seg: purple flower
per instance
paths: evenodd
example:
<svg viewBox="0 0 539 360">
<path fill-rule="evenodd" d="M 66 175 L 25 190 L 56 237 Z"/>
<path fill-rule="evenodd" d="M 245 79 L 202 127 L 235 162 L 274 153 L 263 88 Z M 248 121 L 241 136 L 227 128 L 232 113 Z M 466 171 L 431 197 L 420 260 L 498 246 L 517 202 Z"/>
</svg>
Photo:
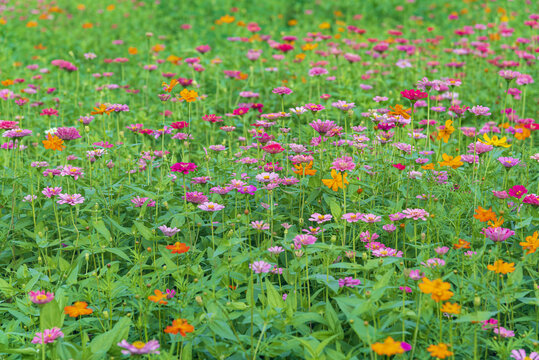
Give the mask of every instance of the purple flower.
<svg viewBox="0 0 539 360">
<path fill-rule="evenodd" d="M 80 194 L 72 194 L 74 195 L 66 194 L 60 194 L 62 193 L 58 194 L 59 200 L 57 200 L 58 205 L 59 204 L 70 204 L 68 205 L 74 206 L 78 204 L 82 204 L 85 200 L 85 198 Z"/>
<path fill-rule="evenodd" d="M 180 229 L 173 227 L 175 228 L 170 228 L 164 225 L 161 226 L 157 228 L 162 232 L 164 236 L 171 237 L 173 236 L 180 231 Z"/>
<path fill-rule="evenodd" d="M 393 224 L 387 224 L 382 226 L 382 229 L 387 232 L 390 233 L 394 232 L 396 230 L 396 226 Z"/>
<path fill-rule="evenodd" d="M 511 353 L 511 358 L 512 358 L 516 360 L 539 360 L 539 355 L 537 352 L 533 352 L 528 355 L 530 356 L 527 356 L 526 351 L 523 349 L 519 349 L 517 350 L 512 350 Z"/>
<path fill-rule="evenodd" d="M 35 336 L 32 341 L 33 344 L 44 344 L 53 343 L 56 339 L 60 337 L 64 337 L 64 335 L 59 328 L 55 327 L 51 329 L 46 329 L 41 333 L 39 332 L 35 334 Z"/>
<path fill-rule="evenodd" d="M 249 265 L 249 268 L 257 274 L 263 273 L 267 273 L 271 271 L 273 267 L 274 266 L 264 261 L 257 261 Z"/>
<path fill-rule="evenodd" d="M 497 160 L 505 167 L 509 169 L 517 165 L 521 162 L 520 160 L 516 158 L 506 157 L 499 157 Z"/>
<path fill-rule="evenodd" d="M 153 354 L 157 354 L 161 353 L 158 350 L 160 346 L 159 342 L 156 340 L 151 340 L 146 343 L 140 341 L 136 341 L 131 344 L 124 339 L 116 345 L 125 349 L 120 352 L 125 355 L 130 355 Z"/>
</svg>

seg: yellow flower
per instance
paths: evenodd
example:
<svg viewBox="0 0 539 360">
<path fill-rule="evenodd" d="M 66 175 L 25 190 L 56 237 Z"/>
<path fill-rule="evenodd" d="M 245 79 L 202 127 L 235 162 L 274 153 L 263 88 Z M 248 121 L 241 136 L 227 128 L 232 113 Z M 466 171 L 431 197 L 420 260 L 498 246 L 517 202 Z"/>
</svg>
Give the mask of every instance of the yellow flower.
<svg viewBox="0 0 539 360">
<path fill-rule="evenodd" d="M 507 148 L 511 146 L 510 144 L 507 144 L 507 140 L 506 137 L 504 137 L 500 139 L 495 135 L 491 138 L 485 133 L 483 136 L 483 140 L 481 139 L 477 139 L 481 142 L 485 144 L 494 146 L 499 147 L 503 147 Z"/>
<path fill-rule="evenodd" d="M 539 238 L 539 232 L 535 231 L 533 235 L 534 236 L 530 236 L 526 237 L 526 241 L 524 242 L 520 242 L 520 246 L 522 246 L 523 250 L 527 250 L 526 255 L 533 253 L 539 248 L 539 241 L 538 236 Z"/>
<path fill-rule="evenodd" d="M 442 157 L 444 161 L 440 162 L 439 161 L 440 166 L 449 166 L 455 169 L 456 169 L 464 164 L 461 160 L 461 156 L 452 157 L 444 153 Z"/>
<path fill-rule="evenodd" d="M 345 189 L 345 185 L 349 183 L 346 178 L 347 177 L 347 173 L 346 172 L 343 174 L 333 169 L 331 172 L 332 179 L 322 179 L 323 184 L 334 191 L 338 191 L 339 188 Z"/>
<path fill-rule="evenodd" d="M 411 108 L 405 109 L 402 105 L 398 104 L 396 104 L 395 107 L 389 106 L 389 107 L 394 110 L 387 113 L 389 115 L 399 115 L 406 119 L 408 119 L 411 117 L 409 113 L 407 112 L 411 111 Z"/>
</svg>

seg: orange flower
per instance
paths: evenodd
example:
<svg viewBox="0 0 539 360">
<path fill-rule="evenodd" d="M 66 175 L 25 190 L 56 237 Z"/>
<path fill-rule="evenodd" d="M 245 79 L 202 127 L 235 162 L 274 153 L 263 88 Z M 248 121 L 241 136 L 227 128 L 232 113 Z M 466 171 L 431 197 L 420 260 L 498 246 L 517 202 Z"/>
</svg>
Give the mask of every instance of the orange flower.
<svg viewBox="0 0 539 360">
<path fill-rule="evenodd" d="M 431 163 L 429 164 L 428 164 L 421 166 L 422 169 L 427 170 L 432 170 L 434 169 L 434 165 L 435 164 Z"/>
<path fill-rule="evenodd" d="M 233 16 L 229 16 L 228 14 L 226 15 L 221 17 L 218 21 L 220 21 L 222 23 L 231 23 L 235 21 L 235 18 Z"/>
<path fill-rule="evenodd" d="M 515 132 L 515 138 L 519 140 L 524 140 L 529 137 L 531 136 L 531 131 L 523 125 L 522 125 L 515 126 L 515 129 L 519 129 L 523 131 L 521 132 Z"/>
<path fill-rule="evenodd" d="M 409 113 L 407 112 L 411 111 L 411 108 L 405 109 L 404 108 L 402 105 L 398 104 L 396 104 L 395 107 L 390 106 L 391 109 L 393 109 L 393 111 L 388 112 L 388 115 L 399 115 L 406 119 L 408 119 L 411 117 Z"/>
<path fill-rule="evenodd" d="M 56 151 L 62 151 L 67 147 L 63 145 L 64 141 L 56 136 L 52 136 L 49 132 L 47 139 L 48 140 L 43 140 L 42 142 L 44 145 L 45 149 L 50 149 Z"/>
<path fill-rule="evenodd" d="M 492 265 L 487 265 L 487 269 L 491 271 L 493 271 L 497 273 L 506 274 L 511 273 L 515 271 L 514 264 L 515 263 L 507 263 L 502 260 L 498 260 Z"/>
<path fill-rule="evenodd" d="M 152 51 L 157 53 L 163 51 L 165 48 L 165 46 L 161 44 L 158 44 L 152 47 Z"/>
<path fill-rule="evenodd" d="M 156 289 L 154 292 L 155 295 L 151 295 L 147 298 L 152 302 L 165 305 L 169 303 L 168 302 L 161 299 L 165 299 L 167 296 L 167 295 L 162 293 L 161 291 Z"/>
<path fill-rule="evenodd" d="M 530 236 L 526 237 L 526 241 L 524 242 L 519 242 L 520 246 L 522 246 L 523 250 L 527 250 L 526 255 L 533 253 L 539 248 L 539 241 L 538 236 L 539 238 L 539 232 L 535 231 L 533 235 L 534 236 Z"/>
<path fill-rule="evenodd" d="M 444 313 L 457 315 L 460 314 L 461 309 L 461 305 L 457 304 L 459 303 L 453 303 L 447 302 L 443 304 L 443 305 L 440 309 L 441 312 Z"/>
<path fill-rule="evenodd" d="M 193 102 L 197 100 L 198 94 L 197 92 L 193 90 L 183 89 L 180 93 L 180 98 L 187 102 Z"/>
<path fill-rule="evenodd" d="M 87 308 L 88 304 L 86 302 L 82 302 L 78 301 L 80 302 L 75 302 L 74 305 L 70 306 L 66 306 L 64 309 L 64 313 L 70 316 L 71 317 L 76 317 L 84 315 L 88 315 L 93 313 L 92 309 Z"/>
<path fill-rule="evenodd" d="M 494 222 L 488 221 L 488 226 L 491 227 L 496 228 L 502 226 L 504 222 L 504 219 L 501 215 L 499 218 L 494 217 Z"/>
<path fill-rule="evenodd" d="M 338 191 L 339 188 L 345 189 L 345 185 L 349 183 L 346 178 L 347 174 L 346 172 L 343 174 L 333 169 L 331 172 L 332 179 L 322 179 L 322 183 L 334 191 Z"/>
<path fill-rule="evenodd" d="M 26 27 L 30 28 L 31 27 L 37 27 L 37 25 L 38 25 L 36 21 L 29 21 L 26 25 Z"/>
<path fill-rule="evenodd" d="M 173 320 L 172 326 L 167 326 L 164 332 L 174 334 L 178 334 L 176 333 L 180 332 L 181 336 L 186 336 L 186 333 L 190 333 L 194 332 L 194 327 L 188 323 L 189 322 L 185 319 L 175 319 L 177 320 Z"/>
<path fill-rule="evenodd" d="M 452 157 L 444 153 L 443 155 L 442 153 L 442 157 L 444 161 L 440 162 L 438 162 L 442 167 L 444 166 L 448 166 L 454 169 L 456 169 L 463 165 L 463 163 L 461 160 L 461 156 Z"/>
<path fill-rule="evenodd" d="M 458 239 L 458 243 L 453 245 L 454 248 L 457 249 L 469 249 L 470 247 L 470 242 L 466 241 L 462 239 Z"/>
<path fill-rule="evenodd" d="M 451 134 L 455 131 L 454 127 L 452 125 L 452 120 L 447 120 L 445 124 L 445 126 L 440 127 L 440 128 L 437 134 L 437 138 L 438 140 L 443 139 L 444 143 L 447 143 Z"/>
<path fill-rule="evenodd" d="M 403 346 L 402 348 L 401 342 L 396 341 L 391 337 L 387 337 L 383 343 L 378 342 L 371 345 L 371 349 L 377 354 L 382 356 L 385 355 L 390 356 L 398 354 L 401 354 L 405 352 Z"/>
<path fill-rule="evenodd" d="M 138 49 L 135 47 L 129 47 L 128 49 L 128 53 L 131 55 L 135 55 L 138 54 Z"/>
<path fill-rule="evenodd" d="M 492 210 L 492 208 L 487 209 L 489 210 L 483 209 L 480 205 L 476 210 L 476 214 L 472 216 L 477 219 L 481 222 L 485 222 L 490 220 L 495 221 L 496 221 L 496 215 Z"/>
<path fill-rule="evenodd" d="M 304 167 L 303 168 L 303 164 L 298 164 L 300 165 L 294 164 L 294 167 L 298 170 L 293 170 L 294 173 L 299 175 L 303 175 L 303 176 L 307 175 L 312 176 L 310 175 L 315 175 L 317 171 L 312 169 L 313 163 L 313 161 L 311 161 Z"/>
<path fill-rule="evenodd" d="M 82 26 L 83 29 L 89 29 L 93 28 L 93 24 L 88 22 L 87 23 L 83 23 Z"/>
<path fill-rule="evenodd" d="M 5 87 L 10 86 L 14 84 L 14 81 L 10 79 L 5 79 L 7 80 L 1 81 L 1 83 L 4 87 L 5 85 Z"/>
<path fill-rule="evenodd" d="M 179 83 L 177 79 L 171 79 L 170 84 L 168 84 L 165 82 L 162 83 L 163 89 L 165 91 L 170 93 L 177 84 Z"/>
<path fill-rule="evenodd" d="M 167 249 L 172 251 L 172 254 L 179 254 L 184 253 L 188 251 L 190 247 L 188 245 L 187 247 L 185 243 L 176 242 L 174 245 L 167 245 L 166 248 Z"/>
<path fill-rule="evenodd" d="M 454 294 L 449 290 L 451 285 L 447 282 L 443 282 L 442 279 L 436 279 L 432 281 L 425 277 L 422 280 L 423 282 L 419 284 L 419 287 L 422 292 L 426 294 L 431 294 L 431 298 L 437 302 L 450 299 Z"/>
<path fill-rule="evenodd" d="M 431 357 L 435 357 L 438 359 L 444 359 L 454 354 L 450 351 L 448 349 L 448 345 L 443 343 L 441 343 L 437 345 L 430 345 L 427 349 L 430 353 Z"/>
<path fill-rule="evenodd" d="M 172 63 L 177 65 L 182 59 L 182 58 L 175 55 L 169 55 L 166 60 Z"/>
<path fill-rule="evenodd" d="M 101 115 L 106 113 L 108 116 L 113 111 L 111 110 L 107 110 L 107 105 L 103 104 L 102 104 L 98 107 L 94 107 L 94 110 L 96 111 L 93 111 L 89 114 L 94 115 Z"/>
</svg>

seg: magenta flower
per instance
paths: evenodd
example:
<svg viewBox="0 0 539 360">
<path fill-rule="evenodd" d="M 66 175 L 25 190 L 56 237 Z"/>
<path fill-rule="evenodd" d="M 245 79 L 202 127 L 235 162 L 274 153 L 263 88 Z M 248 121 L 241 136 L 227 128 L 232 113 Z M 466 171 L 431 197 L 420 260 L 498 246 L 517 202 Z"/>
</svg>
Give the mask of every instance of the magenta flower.
<svg viewBox="0 0 539 360">
<path fill-rule="evenodd" d="M 54 298 L 54 293 L 48 292 L 43 291 L 45 290 L 41 290 L 36 292 L 30 290 L 29 295 L 30 299 L 33 303 L 38 304 L 40 305 L 45 304 L 53 300 Z"/>
<path fill-rule="evenodd" d="M 196 170 L 197 166 L 193 163 L 188 163 L 178 162 L 180 163 L 176 163 L 171 166 L 171 171 L 174 172 L 180 172 L 184 175 Z"/>
<path fill-rule="evenodd" d="M 308 75 L 312 77 L 315 76 L 319 76 L 323 75 L 328 74 L 328 70 L 324 68 L 320 67 L 314 67 L 309 70 Z"/>
<path fill-rule="evenodd" d="M 17 128 L 19 129 L 15 129 L 9 130 L 4 132 L 2 136 L 6 138 L 24 137 L 32 134 L 32 130 L 23 129 Z"/>
<path fill-rule="evenodd" d="M 161 226 L 157 228 L 162 232 L 164 236 L 171 237 L 173 236 L 180 231 L 180 229 L 173 227 L 175 228 L 171 228 L 164 225 Z"/>
<path fill-rule="evenodd" d="M 413 280 L 421 280 L 425 275 L 425 274 L 420 272 L 420 270 L 411 270 L 409 274 L 409 277 Z"/>
<path fill-rule="evenodd" d="M 303 246 L 301 245 L 310 245 L 314 244 L 317 240 L 318 239 L 314 236 L 309 234 L 301 234 L 296 236 L 293 240 L 294 242 L 294 247 L 297 251 L 298 250 Z"/>
<path fill-rule="evenodd" d="M 286 87 L 282 86 L 283 87 L 278 87 L 273 89 L 272 93 L 282 95 L 282 96 L 287 95 L 292 93 L 294 92 L 290 89 Z"/>
<path fill-rule="evenodd" d="M 486 237 L 495 242 L 502 242 L 506 240 L 510 237 L 516 234 L 513 230 L 501 227 L 487 227 L 489 228 L 484 228 L 483 227 L 482 232 Z"/>
<path fill-rule="evenodd" d="M 500 199 L 505 199 L 509 197 L 509 196 L 506 191 L 494 191 L 494 190 L 492 191 L 494 196 Z"/>
<path fill-rule="evenodd" d="M 363 214 L 361 220 L 367 223 L 371 223 L 380 222 L 381 220 L 381 216 L 378 216 L 374 214 Z"/>
<path fill-rule="evenodd" d="M 181 198 L 184 199 L 188 202 L 196 204 L 201 204 L 208 201 L 208 197 L 206 196 L 201 192 L 195 192 L 186 192 L 186 194 Z"/>
<path fill-rule="evenodd" d="M 63 140 L 73 140 L 82 137 L 79 132 L 75 127 L 58 127 L 54 133 L 54 135 Z"/>
<path fill-rule="evenodd" d="M 525 203 L 537 206 L 539 205 L 539 196 L 538 196 L 535 194 L 529 194 L 523 199 L 523 203 Z"/>
<path fill-rule="evenodd" d="M 58 110 L 50 108 L 48 109 L 42 109 L 41 113 L 39 114 L 42 116 L 59 116 Z"/>
<path fill-rule="evenodd" d="M 264 261 L 255 261 L 254 263 L 250 264 L 249 263 L 249 267 L 255 274 L 267 273 L 271 271 L 273 267 L 274 266 Z"/>
<path fill-rule="evenodd" d="M 72 165 L 65 165 L 61 170 L 59 175 L 64 176 L 71 176 L 75 179 L 73 180 L 78 180 L 78 178 L 84 175 L 81 168 L 70 166 Z"/>
<path fill-rule="evenodd" d="M 269 230 L 271 226 L 263 221 L 252 221 L 251 224 L 251 226 L 253 229 L 261 231 L 262 230 Z"/>
<path fill-rule="evenodd" d="M 428 97 L 428 94 L 419 90 L 410 89 L 408 90 L 401 91 L 401 96 L 413 102 L 417 101 L 418 100 L 423 99 Z"/>
<path fill-rule="evenodd" d="M 59 200 L 57 200 L 58 205 L 59 204 L 70 204 L 68 205 L 74 206 L 78 204 L 82 204 L 85 200 L 85 198 L 80 194 L 72 194 L 74 195 L 66 194 L 60 194 L 62 193 L 58 194 Z"/>
<path fill-rule="evenodd" d="M 116 345 L 125 349 L 120 352 L 125 355 L 131 355 L 154 354 L 161 354 L 158 350 L 160 346 L 159 342 L 156 340 L 151 340 L 146 343 L 140 341 L 136 341 L 131 344 L 124 339 Z"/>
<path fill-rule="evenodd" d="M 131 200 L 131 201 L 134 205 L 135 208 L 142 207 L 145 203 L 147 207 L 155 207 L 156 203 L 154 200 L 147 197 L 140 197 L 138 196 L 132 199 Z"/>
<path fill-rule="evenodd" d="M 358 213 L 347 213 L 343 215 L 342 215 L 341 219 L 343 219 L 347 221 L 349 223 L 353 223 L 357 222 L 362 219 L 362 215 L 364 214 Z"/>
<path fill-rule="evenodd" d="M 198 204 L 198 208 L 204 211 L 212 212 L 219 211 L 225 208 L 225 206 L 216 203 L 210 202 L 204 202 L 203 204 L 199 205 Z"/>
<path fill-rule="evenodd" d="M 359 279 L 355 279 L 351 277 L 344 277 L 346 278 L 339 279 L 338 282 L 340 288 L 345 287 L 353 287 L 357 286 L 361 284 L 361 282 Z"/>
<path fill-rule="evenodd" d="M 41 333 L 39 332 L 35 334 L 35 336 L 32 341 L 33 344 L 44 344 L 53 343 L 56 339 L 60 337 L 64 337 L 64 335 L 59 328 L 55 327 L 51 329 L 46 329 Z"/>
<path fill-rule="evenodd" d="M 309 125 L 317 132 L 321 135 L 324 135 L 332 130 L 336 127 L 336 125 L 333 121 L 329 120 L 325 120 L 323 121 L 319 119 L 317 119 L 317 120 L 310 123 Z"/>
<path fill-rule="evenodd" d="M 309 219 L 309 220 L 315 222 L 319 224 L 329 221 L 332 219 L 332 215 L 327 214 L 325 215 L 324 215 L 317 213 L 313 213 Z"/>
<path fill-rule="evenodd" d="M 470 109 L 467 110 L 477 116 L 489 116 L 491 115 L 490 110 L 490 108 L 478 105 L 476 106 L 474 106 Z"/>
<path fill-rule="evenodd" d="M 522 185 L 516 185 L 509 189 L 508 194 L 509 196 L 514 197 L 519 199 L 529 191 Z"/>
<path fill-rule="evenodd" d="M 331 169 L 334 169 L 338 171 L 351 171 L 355 169 L 355 164 L 352 157 L 347 156 L 343 156 L 345 157 L 337 158 L 333 161 Z"/>
</svg>

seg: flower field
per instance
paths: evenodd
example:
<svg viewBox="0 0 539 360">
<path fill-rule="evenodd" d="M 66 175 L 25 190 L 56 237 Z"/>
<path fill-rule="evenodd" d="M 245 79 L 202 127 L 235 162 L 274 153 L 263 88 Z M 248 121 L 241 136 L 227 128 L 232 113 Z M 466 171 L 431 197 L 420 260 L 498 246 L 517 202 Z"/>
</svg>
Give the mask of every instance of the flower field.
<svg viewBox="0 0 539 360">
<path fill-rule="evenodd" d="M 118 359 L 130 357 L 157 359 L 371 359 L 496 359 L 539 360 L 539 176 L 538 105 L 539 7 L 534 0 L 399 1 L 395 0 L 291 1 L 69 0 L 0 0 L 0 359 Z"/>
</svg>

